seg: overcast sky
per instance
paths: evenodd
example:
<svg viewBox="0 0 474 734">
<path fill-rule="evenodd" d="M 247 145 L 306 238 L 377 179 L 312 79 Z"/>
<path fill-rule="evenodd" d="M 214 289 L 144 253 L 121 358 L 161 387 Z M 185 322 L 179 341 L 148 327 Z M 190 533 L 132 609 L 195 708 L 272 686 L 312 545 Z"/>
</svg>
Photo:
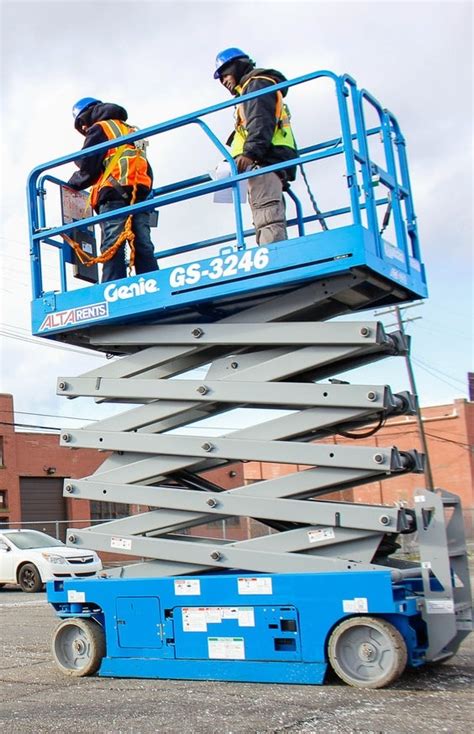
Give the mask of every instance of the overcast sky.
<svg viewBox="0 0 474 734">
<path fill-rule="evenodd" d="M 100 0 L 96 2 L 11 2 L 1 0 L 2 149 L 1 278 L 1 360 L 0 391 L 14 393 L 18 422 L 46 425 L 64 425 L 52 415 L 98 417 L 96 406 L 87 402 L 61 400 L 54 395 L 57 375 L 79 374 L 100 364 L 100 358 L 28 342 L 30 289 L 25 189 L 27 174 L 37 164 L 77 150 L 83 142 L 72 126 L 71 106 L 79 97 L 92 96 L 126 106 L 131 122 L 144 127 L 227 99 L 225 91 L 212 77 L 216 52 L 228 46 L 240 46 L 261 66 L 277 68 L 290 78 L 323 68 L 351 74 L 397 116 L 406 137 L 423 257 L 426 267 L 431 298 L 421 307 L 406 314 L 423 317 L 407 326 L 413 337 L 413 356 L 421 402 L 427 406 L 467 397 L 466 372 L 472 369 L 472 288 L 473 266 L 472 221 L 472 4 L 468 2 L 256 2 L 181 2 L 124 2 Z M 178 135 L 153 149 L 155 186 L 208 171 L 217 163 L 215 152 L 197 142 L 193 149 Z M 212 217 L 188 216 L 186 221 L 169 212 L 154 237 L 158 248 L 196 236 L 208 237 L 226 230 L 223 208 Z M 324 95 L 310 101 L 290 91 L 294 128 L 301 145 L 325 139 L 329 118 Z M 403 359 L 394 366 L 376 365 L 353 382 L 374 383 L 390 381 L 395 390 L 408 388 Z M 321 206 L 331 208 L 330 190 L 321 179 L 313 180 Z M 223 135 L 231 128 L 231 110 L 218 120 L 216 131 Z"/>
</svg>

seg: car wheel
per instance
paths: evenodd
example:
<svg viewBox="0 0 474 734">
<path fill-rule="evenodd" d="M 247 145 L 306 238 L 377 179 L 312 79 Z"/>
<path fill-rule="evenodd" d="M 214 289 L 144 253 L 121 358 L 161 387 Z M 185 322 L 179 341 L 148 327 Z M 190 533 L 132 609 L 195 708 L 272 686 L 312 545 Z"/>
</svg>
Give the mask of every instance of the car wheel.
<svg viewBox="0 0 474 734">
<path fill-rule="evenodd" d="M 6 584 L 0 583 L 0 589 L 4 587 L 5 585 Z"/>
<path fill-rule="evenodd" d="M 78 677 L 93 675 L 99 668 L 105 653 L 105 637 L 102 627 L 92 619 L 73 618 L 62 621 L 54 632 L 52 642 L 52 650 L 55 661 L 61 670 L 68 675 Z"/>
<path fill-rule="evenodd" d="M 31 563 L 26 563 L 21 568 L 18 574 L 18 582 L 21 588 L 24 592 L 31 593 L 40 592 L 43 588 L 43 583 L 39 572 L 35 565 Z"/>
<path fill-rule="evenodd" d="M 407 649 L 403 636 L 393 625 L 383 619 L 375 617 L 354 617 L 345 619 L 333 631 L 328 643 L 328 655 L 331 665 L 338 676 L 345 682 L 352 686 L 363 688 L 380 688 L 388 685 L 396 680 L 405 669 L 407 662 Z"/>
</svg>

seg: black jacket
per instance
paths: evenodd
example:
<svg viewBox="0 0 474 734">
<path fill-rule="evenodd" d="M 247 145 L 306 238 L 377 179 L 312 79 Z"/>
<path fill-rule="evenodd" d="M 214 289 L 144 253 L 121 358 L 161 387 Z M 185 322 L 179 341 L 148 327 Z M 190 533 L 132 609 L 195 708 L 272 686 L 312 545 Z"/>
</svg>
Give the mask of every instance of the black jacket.
<svg viewBox="0 0 474 734">
<path fill-rule="evenodd" d="M 243 103 L 247 131 L 248 135 L 244 145 L 243 154 L 263 165 L 269 165 L 294 158 L 298 152 L 287 146 L 276 146 L 271 143 L 275 128 L 275 111 L 277 100 L 277 93 L 268 93 L 250 101 Z M 253 77 L 261 75 L 270 77 L 276 84 L 287 80 L 280 72 L 273 69 L 264 69 L 258 68 L 244 75 L 240 80 L 239 85 L 243 85 L 250 79 L 244 91 L 244 95 L 268 87 L 272 87 L 272 82 L 260 78 L 252 80 Z M 289 181 L 294 180 L 296 172 L 296 167 L 292 166 L 285 171 Z M 287 94 L 288 89 L 281 89 L 283 96 Z"/>
<path fill-rule="evenodd" d="M 96 125 L 97 122 L 113 119 L 126 122 L 128 117 L 127 111 L 119 105 L 108 103 L 100 103 L 92 108 L 89 120 L 90 125 L 83 145 L 83 149 L 102 143 L 108 140 L 107 136 L 100 125 Z M 96 183 L 103 172 L 103 161 L 108 151 L 103 151 L 97 154 L 77 160 L 76 164 L 80 168 L 69 178 L 68 185 L 72 188 L 78 190 L 88 188 Z M 97 207 L 108 201 L 119 201 L 124 204 L 128 203 L 113 186 L 104 186 L 99 193 Z M 140 184 L 137 188 L 136 201 L 142 201 L 147 198 L 150 189 Z M 128 196 L 128 202 L 131 196 L 132 186 L 123 186 L 123 190 Z M 153 176 L 150 165 L 148 163 L 148 174 L 152 180 Z"/>
</svg>

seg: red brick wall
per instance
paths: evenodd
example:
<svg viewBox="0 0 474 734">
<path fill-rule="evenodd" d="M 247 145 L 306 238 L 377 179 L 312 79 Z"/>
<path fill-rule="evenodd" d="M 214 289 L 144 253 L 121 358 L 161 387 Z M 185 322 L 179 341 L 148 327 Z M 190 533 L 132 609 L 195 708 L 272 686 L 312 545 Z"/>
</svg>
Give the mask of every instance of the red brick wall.
<svg viewBox="0 0 474 734">
<path fill-rule="evenodd" d="M 8 493 L 8 512 L 0 511 L 1 516 L 7 515 L 11 523 L 21 522 L 20 491 L 20 477 L 48 477 L 47 468 L 54 468 L 54 477 L 77 478 L 93 473 L 104 461 L 105 454 L 89 449 L 72 450 L 65 447 L 59 447 L 59 435 L 40 433 L 23 433 L 15 432 L 14 427 L 10 425 L 14 420 L 12 396 L 1 394 L 0 399 L 0 435 L 3 435 L 3 466 L 0 470 L 0 489 L 6 489 Z M 68 519 L 73 520 L 90 518 L 89 500 L 67 500 Z"/>
<path fill-rule="evenodd" d="M 72 478 L 80 478 L 92 474 L 104 461 L 109 454 L 92 449 L 73 449 L 59 446 L 59 436 L 42 433 L 18 433 L 14 429 L 13 399 L 11 395 L 0 394 L 0 435 L 3 439 L 3 464 L 0 468 L 0 490 L 8 490 L 8 507 L 0 510 L 0 517 L 7 517 L 11 523 L 21 522 L 20 491 L 20 477 L 41 477 L 48 476 L 46 469 L 53 466 L 55 477 Z M 219 468 L 205 474 L 207 478 L 219 485 L 228 488 L 243 485 L 243 465 L 238 463 L 229 467 Z M 75 522 L 90 519 L 90 504 L 88 500 L 74 499 L 67 499 L 67 518 Z"/>
</svg>

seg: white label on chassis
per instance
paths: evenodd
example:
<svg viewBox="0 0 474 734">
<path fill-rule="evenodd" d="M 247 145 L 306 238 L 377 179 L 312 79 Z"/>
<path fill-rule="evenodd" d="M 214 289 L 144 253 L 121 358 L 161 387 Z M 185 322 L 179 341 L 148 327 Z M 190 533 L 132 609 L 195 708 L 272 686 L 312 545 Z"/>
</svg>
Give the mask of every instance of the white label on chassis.
<svg viewBox="0 0 474 734">
<path fill-rule="evenodd" d="M 346 613 L 368 613 L 368 598 L 355 598 L 353 599 L 346 599 L 342 601 L 343 607 L 343 611 Z"/>
<path fill-rule="evenodd" d="M 67 594 L 67 598 L 68 602 L 72 603 L 76 602 L 85 602 L 85 593 L 74 590 L 68 590 Z"/>
<path fill-rule="evenodd" d="M 207 631 L 207 624 L 220 624 L 225 620 L 233 619 L 237 621 L 239 627 L 255 627 L 255 616 L 253 607 L 182 607 L 182 623 L 184 632 L 198 632 Z"/>
<path fill-rule="evenodd" d="M 199 596 L 201 592 L 200 587 L 200 583 L 199 579 L 176 579 L 174 582 L 174 589 L 175 595 L 188 595 Z"/>
<path fill-rule="evenodd" d="M 238 594 L 242 595 L 263 594 L 272 594 L 272 579 L 267 577 L 242 577 L 238 579 Z"/>
<path fill-rule="evenodd" d="M 247 273 L 253 270 L 262 270 L 269 265 L 269 248 L 261 247 L 253 249 L 246 250 L 242 253 L 232 253 L 223 257 L 215 257 L 207 263 L 196 262 L 191 264 L 174 268 L 170 275 L 170 287 L 174 289 L 189 286 L 196 286 L 204 277 L 212 281 L 228 278 Z"/>
<path fill-rule="evenodd" d="M 245 659 L 244 638 L 220 637 L 214 637 L 212 638 L 208 638 L 208 650 L 209 658 L 218 659 Z"/>
</svg>

